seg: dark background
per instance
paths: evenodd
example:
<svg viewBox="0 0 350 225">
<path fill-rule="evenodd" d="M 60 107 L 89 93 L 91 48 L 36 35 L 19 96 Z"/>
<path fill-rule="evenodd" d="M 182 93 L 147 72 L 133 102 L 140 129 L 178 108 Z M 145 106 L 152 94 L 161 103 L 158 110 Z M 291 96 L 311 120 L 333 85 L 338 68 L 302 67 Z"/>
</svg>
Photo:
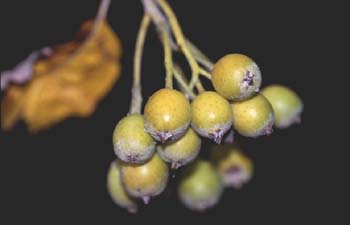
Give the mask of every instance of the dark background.
<svg viewBox="0 0 350 225">
<path fill-rule="evenodd" d="M 321 115 L 316 113 L 321 102 L 316 89 L 324 84 L 319 68 L 325 74 L 332 69 L 326 67 L 329 52 L 337 43 L 324 38 L 327 33 L 336 34 L 334 18 L 330 13 L 337 10 L 329 5 L 308 5 L 303 1 L 260 1 L 256 3 L 249 1 L 170 1 L 188 38 L 195 43 L 214 61 L 226 54 L 236 52 L 246 54 L 254 59 L 261 68 L 263 76 L 263 86 L 274 83 L 284 84 L 295 90 L 305 102 L 302 124 L 286 130 L 276 130 L 272 136 L 255 139 L 243 138 L 236 135 L 237 141 L 249 156 L 254 159 L 256 171 L 253 180 L 240 191 L 227 190 L 219 205 L 203 214 L 188 211 L 177 201 L 174 189 L 174 178 L 170 183 L 170 188 L 161 196 L 155 199 L 146 207 L 142 206 L 138 214 L 130 215 L 124 210 L 114 205 L 106 191 L 106 173 L 110 163 L 114 159 L 111 136 L 115 123 L 127 113 L 129 106 L 134 41 L 142 13 L 140 1 L 113 1 L 107 18 L 123 43 L 122 72 L 121 77 L 115 87 L 101 103 L 93 116 L 87 119 L 71 118 L 47 131 L 31 136 L 20 122 L 12 132 L 1 132 L 1 157 L 6 163 L 2 164 L 5 179 L 1 183 L 5 196 L 6 213 L 14 225 L 19 218 L 37 224 L 68 223 L 117 224 L 124 220 L 141 223 L 168 222 L 184 223 L 189 222 L 220 222 L 227 221 L 237 224 L 249 223 L 253 221 L 284 224 L 288 222 L 303 222 L 328 219 L 330 203 L 325 184 L 329 183 L 326 178 L 324 183 L 319 181 L 331 174 L 327 167 L 316 167 L 323 164 L 321 146 L 328 146 L 316 132 L 322 130 Z M 1 70 L 10 69 L 34 50 L 70 40 L 83 21 L 95 15 L 99 1 L 3 1 L 1 8 Z M 143 91 L 145 98 L 163 85 L 164 72 L 162 50 L 153 28 L 146 42 L 143 67 Z M 210 145 L 206 145 L 202 150 L 204 156 Z M 340 19 L 343 14 L 336 14 Z"/>
</svg>

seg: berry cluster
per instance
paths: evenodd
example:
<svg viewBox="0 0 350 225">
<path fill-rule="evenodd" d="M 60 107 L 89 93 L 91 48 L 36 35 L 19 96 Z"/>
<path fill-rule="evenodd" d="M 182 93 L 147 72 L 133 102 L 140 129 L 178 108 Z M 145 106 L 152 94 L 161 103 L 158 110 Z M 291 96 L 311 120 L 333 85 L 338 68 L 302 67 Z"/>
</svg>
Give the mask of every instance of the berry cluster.
<svg viewBox="0 0 350 225">
<path fill-rule="evenodd" d="M 118 122 L 113 133 L 113 141 L 114 151 L 118 159 L 111 164 L 108 175 L 108 189 L 115 203 L 134 213 L 137 209 L 137 199 L 142 199 L 146 204 L 153 197 L 162 193 L 166 186 L 169 178 L 169 171 L 168 162 L 172 170 L 182 166 L 186 166 L 179 182 L 178 189 L 178 195 L 181 202 L 189 209 L 201 211 L 214 206 L 219 200 L 225 187 L 241 188 L 252 177 L 253 165 L 250 159 L 243 154 L 241 150 L 231 144 L 221 144 L 225 134 L 225 139 L 233 141 L 234 131 L 245 137 L 257 137 L 271 134 L 273 125 L 278 128 L 285 128 L 300 120 L 303 104 L 299 97 L 289 88 L 279 85 L 272 85 L 259 92 L 262 81 L 260 69 L 252 59 L 242 54 L 229 54 L 223 57 L 213 64 L 190 42 L 186 42 L 184 47 L 180 48 L 188 59 L 194 71 L 198 71 L 211 81 L 215 91 L 205 91 L 196 73 L 192 74 L 191 81 L 187 82 L 180 70 L 172 64 L 172 58 L 169 54 L 171 38 L 164 29 L 158 27 L 162 35 L 165 56 L 166 78 L 166 87 L 155 92 L 147 101 L 141 115 L 141 99 L 138 72 L 134 77 L 133 95 L 130 113 Z M 202 138 L 211 139 L 215 144 L 210 153 L 210 159 L 206 160 L 198 158 L 201 148 Z M 145 2 L 146 8 L 153 7 L 153 13 L 159 6 L 168 17 L 174 16 L 164 0 L 150 0 Z M 175 90 L 172 85 L 173 75 L 178 82 L 181 91 Z M 141 27 L 145 28 L 150 18 L 146 11 Z M 140 51 L 136 48 L 135 55 L 135 62 L 140 62 Z M 198 66 L 197 62 L 209 65 L 206 70 Z M 144 34 L 141 29 L 138 37 L 144 38 Z M 139 72 L 139 64 L 133 69 Z M 198 94 L 193 92 L 193 87 L 197 88 Z M 170 22 L 170 27 L 178 25 Z M 191 62 L 192 57 L 196 59 L 195 63 Z M 139 38 L 137 43 L 144 43 Z M 152 13 L 151 18 L 156 21 Z"/>
</svg>

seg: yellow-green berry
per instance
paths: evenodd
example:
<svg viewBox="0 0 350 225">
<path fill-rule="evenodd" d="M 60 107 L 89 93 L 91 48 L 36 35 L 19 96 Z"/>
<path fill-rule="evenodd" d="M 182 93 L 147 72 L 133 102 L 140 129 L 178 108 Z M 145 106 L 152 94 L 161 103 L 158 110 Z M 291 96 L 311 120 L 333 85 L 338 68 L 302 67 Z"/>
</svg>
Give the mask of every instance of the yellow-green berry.
<svg viewBox="0 0 350 225">
<path fill-rule="evenodd" d="M 124 189 L 124 188 L 121 181 L 120 169 L 120 165 L 117 159 L 111 163 L 107 176 L 107 189 L 111 197 L 116 204 L 126 209 L 131 213 L 136 213 L 138 208 L 136 202 L 128 196 L 128 195 Z"/>
<path fill-rule="evenodd" d="M 188 208 L 192 210 L 199 211 L 203 211 L 216 205 L 221 197 L 223 190 L 223 185 L 221 179 L 219 175 L 215 169 L 209 162 L 202 160 L 198 160 L 193 164 L 186 170 L 184 175 L 181 179 L 179 184 L 178 193 L 180 201 Z"/>
<path fill-rule="evenodd" d="M 134 163 L 141 163 L 151 158 L 155 150 L 156 143 L 150 135 L 145 131 L 144 126 L 144 119 L 142 115 L 138 114 L 132 114 L 125 117 L 121 120 L 117 124 L 113 133 L 113 142 L 115 154 L 119 157 L 118 158 L 125 162 Z"/>
<path fill-rule="evenodd" d="M 185 165 L 194 160 L 199 153 L 201 145 L 201 140 L 199 136 L 190 128 L 186 132 L 184 136 L 179 139 L 175 141 L 159 145 L 157 148 L 157 151 L 160 157 L 165 161 L 171 163 L 171 168 L 176 169 L 181 166 Z"/>
<path fill-rule="evenodd" d="M 233 145 L 215 145 L 211 150 L 211 159 L 220 175 L 222 179 L 225 186 L 228 187 L 232 187 L 236 189 L 239 189 L 251 179 L 253 174 L 253 164 L 251 160 L 245 155 L 243 153 L 240 149 Z"/>
<path fill-rule="evenodd" d="M 192 117 L 191 125 L 196 132 L 202 136 L 212 139 L 217 143 L 220 143 L 224 134 L 231 128 L 232 124 L 232 110 L 230 105 L 228 101 L 215 92 L 210 91 L 206 91 L 197 96 L 193 101 L 191 105 Z"/>
<path fill-rule="evenodd" d="M 242 135 L 248 137 L 257 137 L 263 135 L 268 135 L 272 133 L 272 126 L 274 122 L 274 115 L 272 107 L 268 100 L 263 96 L 258 94 L 246 100 L 238 102 L 232 102 L 233 120 L 233 125 L 236 131 Z"/>
<path fill-rule="evenodd" d="M 270 85 L 262 90 L 261 94 L 267 98 L 271 104 L 274 111 L 275 117 L 275 126 L 278 128 L 286 128 L 295 123 L 299 123 L 301 119 L 300 120 L 300 116 L 303 110 L 303 105 L 302 101 L 298 95 L 294 91 L 287 87 L 280 85 Z"/>
<path fill-rule="evenodd" d="M 159 90 L 152 95 L 148 100 L 145 106 L 144 112 L 145 120 L 145 129 L 150 133 L 152 137 L 159 141 L 163 143 L 176 140 L 183 136 L 188 127 L 190 123 L 191 117 L 191 110 L 189 102 L 185 96 L 179 91 L 167 88 Z"/>
<path fill-rule="evenodd" d="M 147 204 L 151 197 L 158 195 L 163 192 L 167 184 L 168 178 L 168 173 L 169 173 L 167 164 L 157 155 L 159 154 L 154 154 L 152 158 L 148 161 L 142 164 L 136 164 L 124 163 L 124 161 L 121 165 L 121 175 L 123 184 L 128 194 L 133 197 L 140 198 Z"/>
<path fill-rule="evenodd" d="M 212 72 L 212 83 L 216 91 L 221 95 L 229 100 L 243 100 L 248 98 L 258 91 L 260 87 L 262 79 L 260 70 L 256 63 L 250 58 L 244 55 L 240 54 L 228 54 L 221 58 L 214 66 Z"/>
</svg>

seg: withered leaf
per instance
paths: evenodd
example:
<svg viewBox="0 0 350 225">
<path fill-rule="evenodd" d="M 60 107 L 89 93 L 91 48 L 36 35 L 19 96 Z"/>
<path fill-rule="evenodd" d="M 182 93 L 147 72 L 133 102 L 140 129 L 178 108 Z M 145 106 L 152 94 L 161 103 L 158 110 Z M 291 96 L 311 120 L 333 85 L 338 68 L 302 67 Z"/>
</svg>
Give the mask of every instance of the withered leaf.
<svg viewBox="0 0 350 225">
<path fill-rule="evenodd" d="M 33 64 L 33 70 L 32 79 L 22 86 L 12 84 L 8 88 L 1 104 L 1 125 L 4 130 L 10 130 L 18 120 L 23 119 L 28 126 L 29 131 L 34 132 L 47 128 L 54 124 L 59 122 L 70 116 L 82 117 L 86 117 L 90 115 L 95 111 L 97 103 L 109 92 L 118 78 L 120 73 L 121 67 L 119 60 L 121 55 L 121 45 L 119 39 L 106 22 L 103 22 L 95 34 L 86 39 L 90 33 L 93 26 L 93 21 L 86 21 L 82 26 L 75 40 L 52 48 L 52 54 L 44 58 L 40 58 Z"/>
</svg>

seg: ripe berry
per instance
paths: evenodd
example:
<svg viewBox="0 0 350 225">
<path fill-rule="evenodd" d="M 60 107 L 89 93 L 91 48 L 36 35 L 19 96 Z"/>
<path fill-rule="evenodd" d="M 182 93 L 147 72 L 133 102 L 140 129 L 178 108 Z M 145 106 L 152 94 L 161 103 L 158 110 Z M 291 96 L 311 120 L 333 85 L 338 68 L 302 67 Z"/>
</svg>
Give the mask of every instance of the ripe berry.
<svg viewBox="0 0 350 225">
<path fill-rule="evenodd" d="M 192 117 L 192 126 L 195 131 L 198 132 L 201 136 L 213 139 L 216 143 L 220 143 L 224 134 L 229 130 L 232 125 L 232 110 L 230 105 L 228 101 L 215 92 L 210 91 L 206 91 L 197 96 L 193 101 L 191 105 Z"/>
<path fill-rule="evenodd" d="M 136 213 L 138 208 L 137 205 L 134 200 L 133 200 L 129 197 L 125 191 L 123 186 L 122 185 L 120 174 L 120 165 L 117 159 L 111 163 L 107 176 L 107 188 L 110 195 L 114 202 L 121 207 L 125 208 L 131 213 Z"/>
<path fill-rule="evenodd" d="M 246 156 L 236 147 L 232 145 L 217 145 L 212 148 L 211 155 L 212 162 L 213 162 L 219 173 L 222 178 L 223 182 L 226 187 L 232 187 L 239 190 L 242 186 L 250 180 L 253 174 L 253 164 L 251 160 Z"/>
<path fill-rule="evenodd" d="M 232 102 L 233 119 L 233 123 L 234 127 L 241 135 L 249 137 L 257 137 L 263 135 L 268 135 L 272 133 L 272 127 L 274 120 L 274 116 L 272 107 L 268 100 L 263 96 L 258 94 L 244 101 L 238 102 Z"/>
<path fill-rule="evenodd" d="M 121 173 L 122 181 L 126 190 L 128 194 L 134 197 L 143 199 L 146 205 L 152 197 L 158 195 L 165 189 L 168 179 L 168 168 L 166 164 L 158 155 L 159 154 L 154 154 L 150 160 L 143 164 L 139 164 L 121 163 Z"/>
<path fill-rule="evenodd" d="M 219 175 L 213 166 L 209 162 L 201 160 L 198 160 L 192 165 L 187 170 L 181 180 L 179 186 L 178 193 L 180 201 L 189 209 L 199 211 L 203 211 L 214 206 L 219 200 L 223 191 L 223 185 Z"/>
<path fill-rule="evenodd" d="M 303 109 L 303 105 L 302 101 L 296 93 L 292 90 L 287 87 L 280 85 L 272 85 L 262 89 L 264 90 L 260 93 L 268 99 L 272 106 L 274 111 L 275 117 L 275 126 L 279 128 L 286 128 L 295 123 L 300 122 L 300 115 Z"/>
<path fill-rule="evenodd" d="M 260 87 L 262 79 L 260 70 L 255 62 L 250 58 L 244 55 L 240 54 L 228 54 L 220 59 L 214 66 L 212 72 L 212 83 L 216 91 L 221 95 L 227 99 L 232 100 L 243 100 L 248 98 L 258 91 Z"/>
<path fill-rule="evenodd" d="M 145 129 L 150 133 L 152 137 L 159 141 L 163 143 L 176 140 L 183 136 L 189 125 L 191 118 L 190 104 L 184 95 L 180 92 L 172 89 L 165 88 L 159 90 L 152 95 L 147 102 L 145 106 L 144 112 L 145 120 Z"/>
<path fill-rule="evenodd" d="M 185 135 L 178 140 L 157 146 L 157 150 L 159 155 L 164 161 L 171 163 L 171 168 L 176 169 L 181 166 L 185 165 L 194 160 L 199 153 L 201 145 L 201 140 L 199 136 L 190 128 L 186 131 Z"/>
<path fill-rule="evenodd" d="M 113 142 L 115 154 L 119 157 L 118 158 L 125 162 L 134 163 L 140 163 L 144 162 L 150 158 L 153 154 L 155 150 L 155 145 L 156 143 L 150 135 L 145 131 L 144 126 L 144 120 L 141 114 L 132 114 L 125 117 L 119 121 L 113 133 Z"/>
</svg>

